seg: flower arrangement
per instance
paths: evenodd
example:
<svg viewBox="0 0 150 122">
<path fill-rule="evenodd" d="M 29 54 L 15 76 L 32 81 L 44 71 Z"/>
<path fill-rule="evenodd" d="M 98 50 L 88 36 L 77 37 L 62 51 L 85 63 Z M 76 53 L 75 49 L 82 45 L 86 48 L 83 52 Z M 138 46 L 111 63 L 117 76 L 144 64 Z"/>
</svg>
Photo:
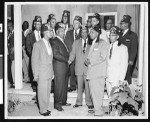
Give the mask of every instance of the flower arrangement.
<svg viewBox="0 0 150 122">
<path fill-rule="evenodd" d="M 143 105 L 144 105 L 143 96 L 139 89 L 132 84 L 130 85 L 129 86 L 127 81 L 124 81 L 120 83 L 119 87 L 113 87 L 110 94 L 109 104 L 109 108 L 110 116 L 139 116 L 140 112 L 143 111 L 142 115 L 144 113 L 143 108 L 144 108 Z"/>
</svg>

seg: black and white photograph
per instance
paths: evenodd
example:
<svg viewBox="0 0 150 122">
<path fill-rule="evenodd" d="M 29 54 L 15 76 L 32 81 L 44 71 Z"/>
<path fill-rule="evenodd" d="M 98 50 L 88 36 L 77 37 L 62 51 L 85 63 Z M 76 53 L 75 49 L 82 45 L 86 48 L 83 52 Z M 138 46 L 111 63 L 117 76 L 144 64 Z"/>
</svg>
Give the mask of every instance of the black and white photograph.
<svg viewBox="0 0 150 122">
<path fill-rule="evenodd" d="M 4 2 L 4 28 L 0 27 L 4 33 L 4 57 L 0 55 L 0 62 L 2 57 L 5 60 L 4 67 L 4 118 L 7 119 L 148 119 L 148 2 L 44 2 Z"/>
</svg>

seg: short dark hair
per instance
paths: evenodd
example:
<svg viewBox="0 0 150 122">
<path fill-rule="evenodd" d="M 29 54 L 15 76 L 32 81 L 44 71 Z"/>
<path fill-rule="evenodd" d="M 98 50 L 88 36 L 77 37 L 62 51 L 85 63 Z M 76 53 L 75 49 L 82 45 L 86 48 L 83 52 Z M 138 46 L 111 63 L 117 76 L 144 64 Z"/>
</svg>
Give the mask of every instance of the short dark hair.
<svg viewBox="0 0 150 122">
<path fill-rule="evenodd" d="M 29 28 L 29 24 L 28 21 L 24 21 L 22 25 L 22 27 L 23 31 L 24 31 Z"/>
</svg>

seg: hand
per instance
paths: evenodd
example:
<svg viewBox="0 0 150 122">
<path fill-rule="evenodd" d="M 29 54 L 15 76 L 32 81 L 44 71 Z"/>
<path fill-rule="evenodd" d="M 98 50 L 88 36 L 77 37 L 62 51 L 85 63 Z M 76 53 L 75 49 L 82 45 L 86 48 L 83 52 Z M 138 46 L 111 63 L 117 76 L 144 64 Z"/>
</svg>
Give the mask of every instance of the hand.
<svg viewBox="0 0 150 122">
<path fill-rule="evenodd" d="M 33 81 L 37 81 L 36 82 L 38 81 L 38 77 L 35 77 Z"/>
<path fill-rule="evenodd" d="M 86 60 L 84 61 L 86 62 L 84 62 L 86 66 L 89 66 L 90 64 L 90 60 L 88 59 Z"/>
<path fill-rule="evenodd" d="M 128 64 L 132 66 L 133 64 L 132 60 L 131 62 L 130 60 Z"/>
<path fill-rule="evenodd" d="M 68 62 L 69 66 L 71 63 L 71 61 L 69 59 Z"/>
</svg>

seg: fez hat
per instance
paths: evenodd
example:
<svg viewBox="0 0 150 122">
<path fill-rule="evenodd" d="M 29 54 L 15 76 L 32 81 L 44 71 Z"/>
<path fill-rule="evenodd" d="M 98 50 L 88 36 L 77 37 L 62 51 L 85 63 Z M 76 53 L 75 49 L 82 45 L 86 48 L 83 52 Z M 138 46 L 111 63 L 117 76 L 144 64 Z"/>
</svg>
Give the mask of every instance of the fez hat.
<svg viewBox="0 0 150 122">
<path fill-rule="evenodd" d="M 60 28 L 64 28 L 65 30 L 65 25 L 61 22 L 57 22 L 55 27 L 55 31 L 56 31 Z"/>
<path fill-rule="evenodd" d="M 124 15 L 122 20 L 121 21 L 121 22 L 130 23 L 131 23 L 130 20 L 131 20 L 131 16 L 129 15 Z"/>
<path fill-rule="evenodd" d="M 94 18 L 95 18 L 100 21 L 100 15 L 97 13 L 96 13 L 91 17 Z"/>
<path fill-rule="evenodd" d="M 82 25 L 82 17 L 78 16 L 75 16 L 74 20 L 76 20 L 80 22 Z"/>
<path fill-rule="evenodd" d="M 94 30 L 101 34 L 101 27 L 99 25 L 95 25 L 93 28 Z"/>
<path fill-rule="evenodd" d="M 110 34 L 111 33 L 115 34 L 120 35 L 121 31 L 119 27 L 115 26 L 112 26 L 110 30 Z"/>
<path fill-rule="evenodd" d="M 41 30 L 42 34 L 44 31 L 48 31 L 52 30 L 52 27 L 51 29 L 47 23 L 43 23 L 45 24 L 42 24 Z"/>
<path fill-rule="evenodd" d="M 66 10 L 64 10 L 63 13 L 62 17 L 66 16 L 64 17 L 70 17 L 70 12 Z"/>
<path fill-rule="evenodd" d="M 55 15 L 54 14 L 50 14 L 48 17 L 47 21 L 49 21 L 53 18 L 55 18 Z"/>
<path fill-rule="evenodd" d="M 85 24 L 84 24 L 81 26 L 81 30 L 88 30 L 88 26 Z"/>
<path fill-rule="evenodd" d="M 42 23 L 42 20 L 41 16 L 35 16 L 34 21 L 34 22 L 38 22 Z"/>
</svg>

